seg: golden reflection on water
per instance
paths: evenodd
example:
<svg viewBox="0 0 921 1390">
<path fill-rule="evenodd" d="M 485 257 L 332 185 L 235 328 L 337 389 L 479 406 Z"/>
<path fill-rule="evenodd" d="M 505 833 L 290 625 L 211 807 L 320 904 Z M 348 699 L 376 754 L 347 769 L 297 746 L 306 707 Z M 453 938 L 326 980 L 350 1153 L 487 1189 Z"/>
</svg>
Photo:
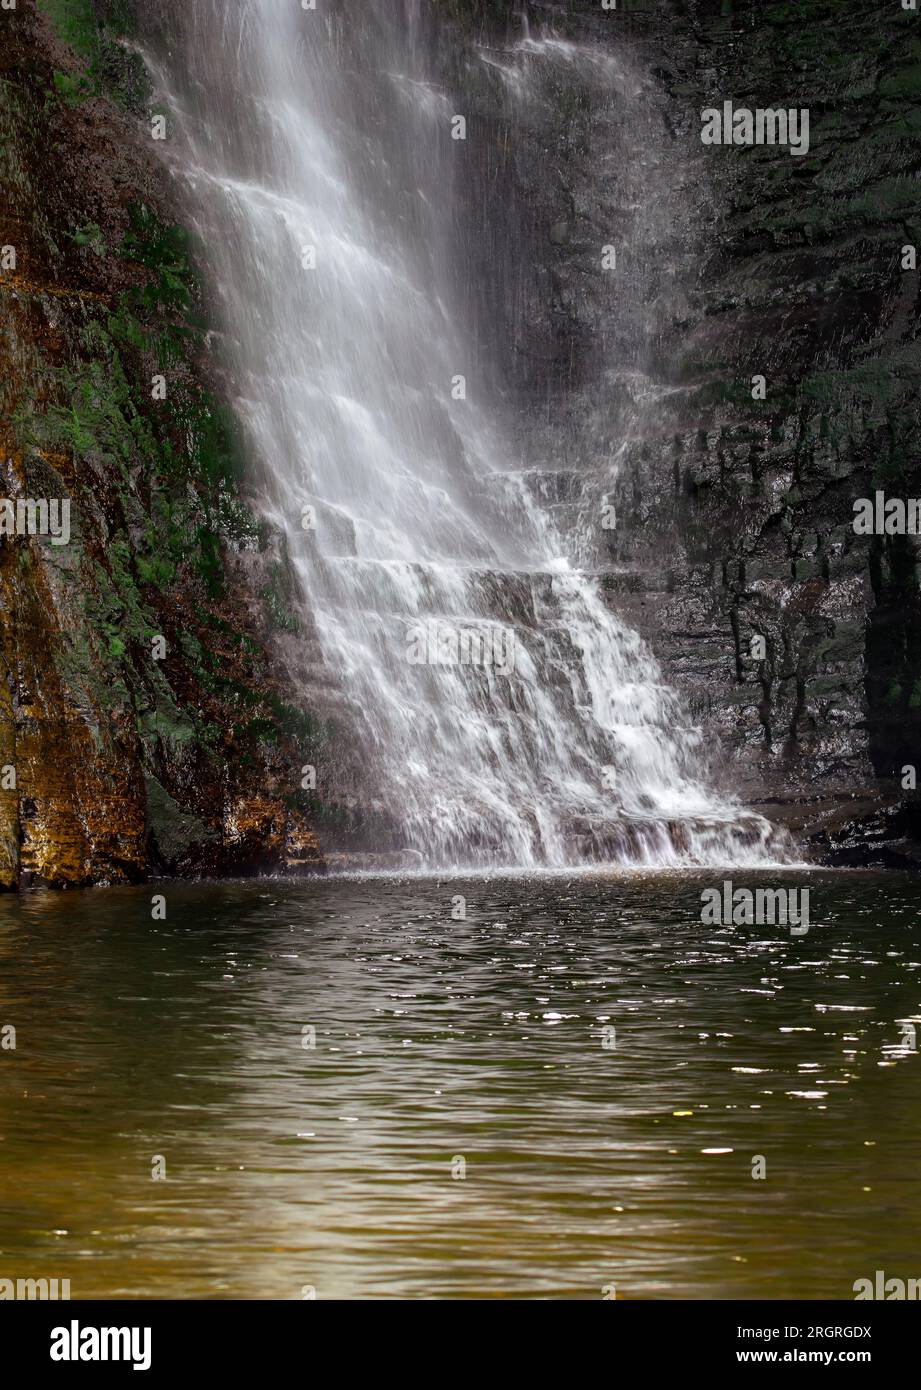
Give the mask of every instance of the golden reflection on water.
<svg viewBox="0 0 921 1390">
<path fill-rule="evenodd" d="M 899 875 L 774 873 L 758 881 L 811 886 L 813 927 L 802 937 L 784 928 L 702 926 L 699 894 L 723 875 L 638 874 L 225 884 L 24 896 L 0 900 L 0 1026 L 16 1026 L 16 1051 L 0 1051 L 0 1278 L 70 1277 L 73 1297 L 198 1297 L 459 1296 L 599 1297 L 613 1284 L 619 1297 L 853 1297 L 853 1282 L 879 1268 L 902 1278 L 919 1277 L 921 1101 L 913 1028 L 921 1027 L 921 882 Z M 167 892 L 167 921 L 150 920 L 151 892 Z M 451 920 L 452 898 L 466 896 L 467 920 Z"/>
</svg>

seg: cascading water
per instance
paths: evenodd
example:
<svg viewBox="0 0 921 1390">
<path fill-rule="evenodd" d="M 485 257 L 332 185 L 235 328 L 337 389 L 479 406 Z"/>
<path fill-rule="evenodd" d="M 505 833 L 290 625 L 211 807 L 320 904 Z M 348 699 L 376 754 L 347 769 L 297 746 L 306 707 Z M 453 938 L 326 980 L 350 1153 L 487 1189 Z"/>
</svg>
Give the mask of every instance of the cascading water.
<svg viewBox="0 0 921 1390">
<path fill-rule="evenodd" d="M 573 566 L 576 538 L 562 532 L 517 458 L 457 305 L 457 236 L 452 189 L 463 176 L 463 142 L 452 139 L 452 105 L 427 78 L 425 32 L 417 0 L 376 0 L 305 11 L 296 0 L 196 0 L 170 14 L 171 40 L 147 55 L 173 119 L 172 159 L 189 190 L 190 217 L 201 239 L 226 339 L 224 356 L 251 445 L 258 501 L 266 518 L 284 533 L 330 681 L 339 689 L 342 739 L 360 750 L 367 794 L 401 823 L 406 843 L 428 865 L 565 865 L 600 859 L 655 864 L 758 861 L 767 855 L 768 824 L 708 791 L 701 775 L 701 739 L 643 643 L 606 607 L 596 577 Z M 320 766 L 319 791 L 335 786 L 336 768 Z M 527 82 L 527 61 L 512 76 Z"/>
</svg>

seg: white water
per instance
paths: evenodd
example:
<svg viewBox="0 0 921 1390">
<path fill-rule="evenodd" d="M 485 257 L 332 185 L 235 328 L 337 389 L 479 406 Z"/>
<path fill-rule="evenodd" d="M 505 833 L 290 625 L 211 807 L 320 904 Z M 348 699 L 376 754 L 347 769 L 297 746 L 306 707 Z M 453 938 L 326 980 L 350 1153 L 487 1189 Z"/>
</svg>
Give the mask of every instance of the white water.
<svg viewBox="0 0 921 1390">
<path fill-rule="evenodd" d="M 459 247 L 454 202 L 466 147 L 450 138 L 452 103 L 430 83 L 418 0 L 372 0 L 338 5 L 336 22 L 291 0 L 196 0 L 175 12 L 176 43 L 150 60 L 173 114 L 172 158 L 184 181 L 225 333 L 224 356 L 252 447 L 259 507 L 285 536 L 324 666 L 323 682 L 341 692 L 336 716 L 343 748 L 362 765 L 367 796 L 396 820 L 425 865 L 557 865 L 604 859 L 627 863 L 756 862 L 767 853 L 768 825 L 710 790 L 702 776 L 701 738 L 643 642 L 606 607 L 594 577 L 573 567 L 577 538 L 559 534 L 513 451 L 452 295 Z M 481 644 L 478 661 L 409 660 L 420 643 L 431 657 L 435 632 L 451 659 L 460 633 Z M 520 89 L 541 46 L 532 36 L 505 64 Z M 333 797 L 339 773 L 333 757 L 318 766 L 318 795 Z M 465 376 L 468 399 L 452 399 L 452 381 Z M 315 510 L 316 530 L 302 527 L 305 506 Z"/>
</svg>

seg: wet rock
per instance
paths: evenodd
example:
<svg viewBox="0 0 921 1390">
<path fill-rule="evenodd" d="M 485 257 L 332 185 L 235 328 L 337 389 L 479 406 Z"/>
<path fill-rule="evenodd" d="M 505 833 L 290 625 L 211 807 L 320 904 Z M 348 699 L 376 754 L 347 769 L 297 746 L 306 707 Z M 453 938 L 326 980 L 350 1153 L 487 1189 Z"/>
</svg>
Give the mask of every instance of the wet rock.
<svg viewBox="0 0 921 1390">
<path fill-rule="evenodd" d="M 140 100 L 135 60 L 113 51 L 107 22 L 98 32 L 95 65 L 74 52 L 29 0 L 4 16 L 0 70 L 0 246 L 15 248 L 15 265 L 0 270 L 0 489 L 4 497 L 67 498 L 73 519 L 71 542 L 58 548 L 42 535 L 0 537 L 0 888 L 126 883 L 157 873 L 229 873 L 321 869 L 323 861 L 305 810 L 290 812 L 282 797 L 298 795 L 301 762 L 311 753 L 305 712 L 289 704 L 278 648 L 280 613 L 265 597 L 277 580 L 269 546 L 231 476 L 232 437 L 222 417 L 206 340 L 186 322 L 204 310 L 168 184 L 132 111 Z M 153 403 L 149 386 L 168 341 L 169 405 Z"/>
<path fill-rule="evenodd" d="M 485 173 L 501 168 L 508 239 L 519 246 L 515 265 L 478 264 L 482 324 L 506 325 L 495 367 L 513 395 L 528 402 L 520 433 L 524 449 L 584 471 L 586 510 L 605 491 L 617 505 L 617 527 L 606 537 L 608 601 L 644 634 L 704 728 L 718 778 L 834 862 L 881 862 L 877 818 L 900 817 L 901 832 L 886 830 L 886 862 L 914 862 L 903 850 L 916 831 L 916 792 L 902 787 L 902 767 L 917 766 L 921 744 L 921 599 L 912 537 L 855 537 L 851 503 L 885 483 L 890 496 L 921 496 L 921 371 L 918 273 L 900 269 L 900 247 L 921 240 L 916 16 L 885 2 L 835 12 L 821 2 L 757 9 L 713 3 L 622 5 L 602 15 L 595 4 L 575 0 L 552 13 L 557 34 L 586 46 L 567 84 L 536 83 L 519 125 L 498 104 L 480 113 L 497 131 Z M 739 105 L 812 108 L 812 145 L 805 160 L 776 149 L 701 146 L 699 111 L 730 97 Z M 592 85 L 587 53 L 625 54 L 660 83 L 670 147 L 611 91 Z M 616 277 L 585 273 L 583 229 L 598 247 L 624 229 Z M 562 208 L 579 208 L 579 237 L 548 237 Z M 617 127 L 629 110 L 633 156 L 619 159 Z M 640 187 L 640 213 L 625 221 L 619 195 Z M 752 659 L 749 642 L 759 633 L 768 638 L 765 659 Z M 766 377 L 766 400 L 751 397 L 753 375 Z M 566 128 L 565 158 L 546 160 Z M 647 88 L 643 106 L 655 113 L 657 95 Z M 545 14 L 529 6 L 535 33 Z"/>
</svg>

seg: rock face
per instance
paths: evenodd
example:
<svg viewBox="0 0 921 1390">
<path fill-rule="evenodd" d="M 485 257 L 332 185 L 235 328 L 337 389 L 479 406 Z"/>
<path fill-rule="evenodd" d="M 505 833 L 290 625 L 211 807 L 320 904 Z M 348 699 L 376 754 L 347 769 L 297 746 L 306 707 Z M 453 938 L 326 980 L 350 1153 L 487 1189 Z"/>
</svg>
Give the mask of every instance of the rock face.
<svg viewBox="0 0 921 1390">
<path fill-rule="evenodd" d="M 472 309 L 480 322 L 504 325 L 492 367 L 521 411 L 521 448 L 558 505 L 581 508 L 587 531 L 598 533 L 604 499 L 617 515 L 600 560 L 611 601 L 646 637 L 720 753 L 715 771 L 751 805 L 786 824 L 826 862 L 912 864 L 920 824 L 911 771 L 919 763 L 921 687 L 916 537 L 855 535 L 853 502 L 878 490 L 903 499 L 921 495 L 921 418 L 918 271 L 903 267 L 903 248 L 921 244 L 921 16 L 892 2 L 845 8 L 835 4 L 619 3 L 614 11 L 573 0 L 560 7 L 528 6 L 532 37 L 549 18 L 558 37 L 574 43 L 566 65 L 545 52 L 514 101 L 474 63 L 454 69 L 450 77 L 480 147 L 468 150 L 470 240 L 500 217 L 506 253 L 490 244 L 473 263 Z M 744 108 L 810 109 L 809 153 L 774 146 L 703 146 L 701 111 L 729 101 Z M 474 4 L 455 8 L 501 64 L 521 32 L 520 14 L 505 25 Z M 592 53 L 622 58 L 623 68 L 593 74 Z M 605 243 L 619 250 L 614 274 L 599 273 Z"/>
<path fill-rule="evenodd" d="M 318 732 L 283 691 L 272 647 L 284 621 L 277 542 L 253 519 L 237 490 L 238 455 L 232 424 L 213 392 L 195 272 L 139 117 L 145 100 L 143 69 L 104 21 L 118 5 L 20 0 L 15 10 L 0 11 L 0 495 L 10 506 L 38 499 L 69 507 L 70 543 L 58 545 L 46 534 L 6 534 L 0 540 L 0 888 L 137 881 L 152 871 L 198 873 L 317 870 L 323 861 L 300 776 Z"/>
<path fill-rule="evenodd" d="M 921 490 L 921 369 L 918 272 L 902 268 L 903 246 L 920 243 L 921 32 L 917 15 L 888 3 L 853 8 L 809 2 L 792 6 L 689 5 L 661 62 L 673 129 L 710 191 L 698 286 L 680 324 L 674 434 L 640 451 L 633 487 L 645 498 L 641 523 L 624 548 L 654 575 L 656 554 L 669 554 L 669 566 L 645 603 L 667 668 L 677 676 L 733 761 L 729 774 L 747 800 L 786 820 L 831 862 L 911 862 L 918 825 L 916 793 L 902 789 L 902 768 L 918 765 L 921 681 L 916 540 L 909 536 L 856 536 L 852 503 L 878 489 L 907 498 Z M 702 147 L 698 112 L 726 101 L 748 108 L 808 108 L 811 128 L 808 155 L 767 147 Z M 679 526 L 662 529 L 648 500 L 673 497 Z M 654 14 L 644 36 L 652 40 L 662 19 Z M 756 398 L 758 376 L 765 377 L 766 399 Z"/>
<path fill-rule="evenodd" d="M 913 863 L 921 825 L 911 774 L 921 748 L 921 628 L 916 537 L 854 534 L 855 498 L 921 496 L 921 419 L 918 270 L 903 267 L 903 247 L 921 247 L 921 16 L 892 0 L 846 8 L 837 0 L 765 4 L 712 0 L 507 5 L 503 0 L 429 0 L 422 6 L 444 90 L 469 120 L 455 191 L 463 252 L 454 268 L 488 376 L 546 504 L 570 511 L 613 606 L 645 635 L 717 749 L 714 773 L 832 862 Z M 0 499 L 69 501 L 71 543 L 36 535 L 0 537 L 0 887 L 126 882 L 163 873 L 316 872 L 329 850 L 400 851 L 398 827 L 363 805 L 359 767 L 348 806 L 324 806 L 302 789 L 302 768 L 347 742 L 292 695 L 293 646 L 311 648 L 304 616 L 293 613 L 283 544 L 253 517 L 239 489 L 240 449 L 218 385 L 193 258 L 146 132 L 144 67 L 118 40 L 132 25 L 130 0 L 23 0 L 0 15 Z M 800 158 L 781 148 L 702 145 L 701 109 L 809 108 L 810 150 Z M 527 19 L 535 37 L 549 20 L 562 43 L 555 49 L 512 51 Z"/>
</svg>

